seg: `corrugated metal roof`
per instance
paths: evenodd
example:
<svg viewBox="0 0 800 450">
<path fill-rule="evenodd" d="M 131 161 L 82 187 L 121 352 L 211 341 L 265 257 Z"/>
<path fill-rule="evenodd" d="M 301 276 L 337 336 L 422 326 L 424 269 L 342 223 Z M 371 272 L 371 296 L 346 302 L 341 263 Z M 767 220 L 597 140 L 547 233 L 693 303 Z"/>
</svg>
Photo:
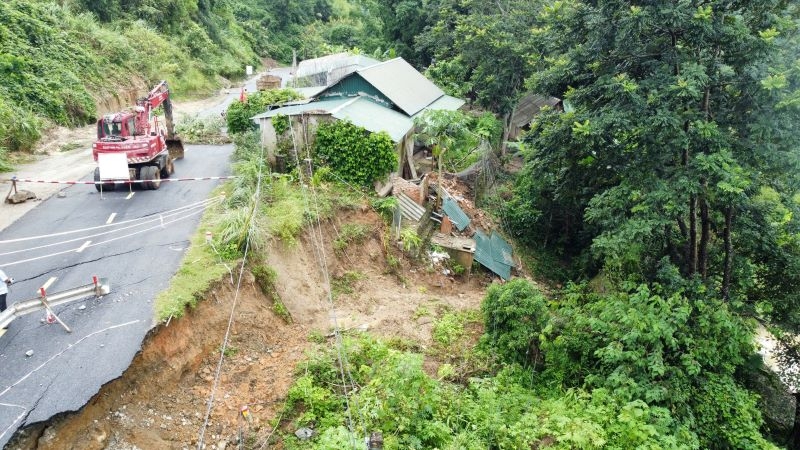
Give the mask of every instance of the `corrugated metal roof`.
<svg viewBox="0 0 800 450">
<path fill-rule="evenodd" d="M 561 100 L 557 98 L 532 93 L 528 93 L 519 100 L 512 114 L 511 123 L 520 128 L 530 124 L 534 116 L 539 113 L 542 107 L 547 106 L 553 107 L 558 104 Z"/>
<path fill-rule="evenodd" d="M 464 100 L 447 95 L 443 95 L 443 96 L 436 100 L 431 104 L 426 107 L 422 110 L 415 114 L 415 117 L 427 110 L 443 110 L 454 111 L 458 109 L 465 104 Z"/>
<path fill-rule="evenodd" d="M 301 61 L 298 65 L 296 73 L 296 77 L 302 77 L 348 67 L 352 67 L 354 71 L 360 68 L 364 68 L 381 62 L 375 59 L 362 55 L 356 55 L 344 52 Z"/>
<path fill-rule="evenodd" d="M 492 247 L 490 237 L 478 230 L 473 237 L 476 242 L 475 260 L 502 278 L 506 280 L 510 279 L 510 267 L 494 260 L 492 256 Z"/>
<path fill-rule="evenodd" d="M 445 213 L 456 226 L 459 231 L 463 231 L 468 226 L 470 222 L 469 218 L 458 205 L 456 201 L 449 196 L 445 196 L 443 202 L 443 209 Z"/>
<path fill-rule="evenodd" d="M 349 120 L 354 124 L 362 127 L 371 132 L 377 132 L 386 131 L 394 142 L 400 142 L 403 138 L 414 126 L 413 121 L 408 117 L 400 113 L 377 104 L 364 97 L 355 97 L 352 102 L 348 102 L 336 109 L 332 111 L 332 116 L 340 120 Z"/>
<path fill-rule="evenodd" d="M 490 237 L 485 234 L 481 230 L 477 230 L 473 237 L 476 243 L 475 260 L 505 280 L 510 279 L 513 264 L 506 264 L 504 255 L 506 246 L 510 250 L 510 246 L 498 235 L 495 233 Z"/>
<path fill-rule="evenodd" d="M 501 262 L 509 266 L 514 266 L 515 262 L 512 256 L 512 247 L 494 230 L 491 237 L 492 250 L 494 259 Z"/>
<path fill-rule="evenodd" d="M 321 114 L 329 114 L 333 117 L 340 120 L 348 120 L 354 124 L 374 133 L 386 131 L 394 142 L 400 142 L 403 138 L 413 127 L 413 121 L 401 113 L 381 106 L 364 97 L 341 97 L 303 104 L 291 105 L 277 108 L 255 116 L 253 120 L 259 120 L 273 117 L 279 114 L 290 116 L 313 112 L 317 112 Z"/>
<path fill-rule="evenodd" d="M 401 211 L 402 217 L 411 220 L 415 221 L 419 221 L 425 212 L 424 208 L 415 202 L 409 197 L 402 192 L 396 195 Z"/>
<path fill-rule="evenodd" d="M 338 98 L 327 100 L 302 104 L 292 105 L 276 108 L 252 117 L 255 120 L 265 118 L 270 118 L 276 115 L 280 114 L 289 116 L 302 114 L 312 111 L 321 111 L 321 113 L 327 113 L 331 110 L 351 100 L 347 98 Z"/>
<path fill-rule="evenodd" d="M 400 57 L 356 71 L 357 73 L 390 99 L 400 109 L 409 116 L 414 115 L 443 96 L 444 92 L 415 69 L 407 62 Z"/>
</svg>

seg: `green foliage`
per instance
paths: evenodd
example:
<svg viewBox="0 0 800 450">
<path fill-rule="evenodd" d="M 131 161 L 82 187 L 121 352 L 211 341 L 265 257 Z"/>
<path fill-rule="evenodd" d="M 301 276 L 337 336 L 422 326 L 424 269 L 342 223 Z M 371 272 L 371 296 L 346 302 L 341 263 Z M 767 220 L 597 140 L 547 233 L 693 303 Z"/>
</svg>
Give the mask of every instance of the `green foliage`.
<svg viewBox="0 0 800 450">
<path fill-rule="evenodd" d="M 371 231 L 368 225 L 360 223 L 349 223 L 343 225 L 339 231 L 337 237 L 333 242 L 334 251 L 341 256 L 351 244 L 360 244 L 364 242 Z"/>
<path fill-rule="evenodd" d="M 342 275 L 333 277 L 331 281 L 331 294 L 334 300 L 335 299 L 344 294 L 353 294 L 355 291 L 355 286 L 357 282 L 366 278 L 366 275 L 358 271 L 345 271 Z"/>
<path fill-rule="evenodd" d="M 346 182 L 360 186 L 370 186 L 372 182 L 382 178 L 388 173 L 396 168 L 398 163 L 393 142 L 386 132 L 370 133 L 348 121 L 335 121 L 328 123 L 323 123 L 317 128 L 314 146 L 315 150 L 315 156 L 324 164 L 328 166 Z"/>
<path fill-rule="evenodd" d="M 387 223 L 391 223 L 393 219 L 394 214 L 399 205 L 397 198 L 393 196 L 382 198 L 378 198 L 374 199 L 371 203 L 372 208 L 382 216 Z"/>
<path fill-rule="evenodd" d="M 422 239 L 414 228 L 404 228 L 401 232 L 401 239 L 404 251 L 414 256 L 418 255 L 419 251 L 422 246 Z"/>
<path fill-rule="evenodd" d="M 278 136 L 283 135 L 289 128 L 289 117 L 285 115 L 279 114 L 272 118 L 272 124 L 275 131 Z"/>
<path fill-rule="evenodd" d="M 484 342 L 502 361 L 515 362 L 525 366 L 541 363 L 540 346 L 540 336 L 550 322 L 550 315 L 545 297 L 528 281 L 523 279 L 515 279 L 503 285 L 494 284 L 489 287 L 481 307 L 484 318 L 485 338 Z"/>
<path fill-rule="evenodd" d="M 701 294 L 702 288 L 689 294 L 640 285 L 632 288 L 629 293 L 593 294 L 584 287 L 572 287 L 566 291 L 543 334 L 540 346 L 547 364 L 540 378 L 545 383 L 558 382 L 562 387 L 601 388 L 607 389 L 623 402 L 642 401 L 649 405 L 663 407 L 671 411 L 678 425 L 696 434 L 702 448 L 758 448 L 767 444 L 759 433 L 761 417 L 755 406 L 755 397 L 736 382 L 734 375 L 753 351 L 751 325 L 732 313 L 727 305 L 714 298 Z"/>
<path fill-rule="evenodd" d="M 224 125 L 224 120 L 220 117 L 201 117 L 194 115 L 185 117 L 175 125 L 175 132 L 180 136 L 184 143 L 201 144 L 220 144 L 229 142 L 228 138 L 223 134 L 222 129 Z"/>
<path fill-rule="evenodd" d="M 277 272 L 271 267 L 261 264 L 256 264 L 250 269 L 255 279 L 256 283 L 259 287 L 264 295 L 272 301 L 273 307 L 273 311 L 287 323 L 290 324 L 294 321 L 290 312 L 283 302 L 276 288 L 277 276 Z"/>
<path fill-rule="evenodd" d="M 270 106 L 277 105 L 285 102 L 302 98 L 300 94 L 293 90 L 289 89 L 274 89 L 276 90 L 258 91 L 247 95 L 246 101 L 235 101 L 229 105 L 226 114 L 227 128 L 229 133 L 243 133 L 248 131 L 257 130 L 257 125 L 250 119 L 254 116 L 267 111 Z M 288 117 L 286 125 L 288 130 Z"/>
<path fill-rule="evenodd" d="M 493 377 L 471 379 L 461 386 L 442 381 L 453 370 L 452 366 L 442 365 L 437 372 L 441 379 L 434 379 L 424 372 L 422 355 L 392 349 L 383 343 L 362 335 L 357 340 L 345 339 L 344 343 L 354 382 L 360 387 L 349 392 L 348 401 L 354 430 L 382 430 L 385 449 L 390 450 L 414 448 L 471 449 L 495 448 L 499 450 L 542 447 L 559 449 L 640 448 L 669 448 L 682 449 L 699 448 L 698 441 L 692 433 L 678 427 L 668 409 L 650 406 L 641 401 L 623 401 L 604 388 L 591 391 L 571 389 L 554 396 L 541 395 L 528 387 L 529 374 L 512 364 Z M 315 354 L 301 370 L 303 374 L 290 391 L 291 407 L 289 414 L 301 425 L 313 420 L 318 432 L 304 447 L 313 449 L 350 448 L 350 441 L 361 435 L 344 428 L 344 404 L 336 350 L 328 348 Z M 291 435 L 287 444 L 297 443 Z"/>
<path fill-rule="evenodd" d="M 472 116 L 460 111 L 434 110 L 427 110 L 414 120 L 418 131 L 416 138 L 433 149 L 433 154 L 438 160 L 441 169 L 449 171 L 461 171 L 480 159 L 482 149 L 498 143 L 502 130 L 502 125 L 491 113 L 485 113 L 479 116 Z"/>
</svg>

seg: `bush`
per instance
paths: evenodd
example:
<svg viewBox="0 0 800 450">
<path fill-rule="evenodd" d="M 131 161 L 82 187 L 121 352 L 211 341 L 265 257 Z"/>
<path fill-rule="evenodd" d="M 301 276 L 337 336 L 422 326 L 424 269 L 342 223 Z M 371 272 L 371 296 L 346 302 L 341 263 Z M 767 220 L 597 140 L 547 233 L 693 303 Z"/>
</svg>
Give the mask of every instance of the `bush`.
<svg viewBox="0 0 800 450">
<path fill-rule="evenodd" d="M 300 94 L 293 90 L 289 89 L 276 89 L 278 90 L 260 91 L 248 94 L 246 101 L 234 101 L 228 108 L 226 114 L 228 133 L 241 133 L 257 129 L 257 125 L 250 119 L 254 116 L 267 111 L 268 107 L 289 101 L 303 98 Z"/>
<path fill-rule="evenodd" d="M 395 169 L 398 164 L 393 142 L 386 132 L 370 133 L 348 121 L 335 121 L 330 123 L 323 123 L 317 128 L 315 145 L 315 155 L 323 164 L 328 166 L 346 182 L 360 186 L 369 186 L 375 181 L 382 178 L 391 171 Z"/>
<path fill-rule="evenodd" d="M 531 283 L 523 279 L 515 279 L 503 285 L 494 284 L 490 286 L 480 308 L 484 317 L 485 335 L 483 344 L 493 351 L 502 361 L 519 363 L 524 366 L 535 364 L 541 361 L 539 336 L 546 327 L 550 320 L 546 299 Z"/>
</svg>

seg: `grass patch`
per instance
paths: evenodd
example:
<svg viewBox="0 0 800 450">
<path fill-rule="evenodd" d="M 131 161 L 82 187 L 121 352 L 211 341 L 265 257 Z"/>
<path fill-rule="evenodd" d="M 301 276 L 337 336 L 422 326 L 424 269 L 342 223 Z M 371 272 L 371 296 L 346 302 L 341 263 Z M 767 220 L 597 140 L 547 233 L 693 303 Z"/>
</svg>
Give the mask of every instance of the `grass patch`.
<svg viewBox="0 0 800 450">
<path fill-rule="evenodd" d="M 205 240 L 205 233 L 218 216 L 225 213 L 221 206 L 208 208 L 197 231 L 191 239 L 189 248 L 184 257 L 179 270 L 171 280 L 168 288 L 159 294 L 155 301 L 155 312 L 157 321 L 165 321 L 171 318 L 180 318 L 185 314 L 187 307 L 193 308 L 212 284 L 227 273 L 227 269 L 220 263 L 217 256 Z M 218 188 L 213 192 L 218 193 L 223 189 Z"/>
<path fill-rule="evenodd" d="M 341 256 L 349 245 L 354 244 L 360 244 L 364 242 L 370 231 L 370 227 L 366 224 L 352 223 L 350 224 L 344 224 L 338 234 L 338 236 L 333 243 L 333 248 L 337 255 Z"/>
<path fill-rule="evenodd" d="M 82 144 L 74 142 L 70 143 L 66 143 L 60 146 L 59 149 L 60 152 L 68 152 L 82 147 Z"/>
<path fill-rule="evenodd" d="M 294 322 L 290 312 L 283 302 L 276 288 L 277 276 L 277 272 L 271 267 L 261 264 L 256 264 L 251 270 L 257 283 L 261 290 L 273 303 L 272 310 L 288 324 Z"/>
<path fill-rule="evenodd" d="M 366 275 L 357 271 L 348 271 L 338 277 L 333 277 L 331 284 L 332 294 L 333 299 L 336 299 L 339 295 L 346 294 L 353 294 L 355 285 L 359 281 L 365 279 Z"/>
</svg>

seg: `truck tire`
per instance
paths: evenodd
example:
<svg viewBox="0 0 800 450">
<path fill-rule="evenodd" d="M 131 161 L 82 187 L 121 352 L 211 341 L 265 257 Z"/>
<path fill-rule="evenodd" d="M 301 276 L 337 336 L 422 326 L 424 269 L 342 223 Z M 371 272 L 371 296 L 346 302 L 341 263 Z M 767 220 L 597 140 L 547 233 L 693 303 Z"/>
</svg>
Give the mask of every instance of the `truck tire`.
<svg viewBox="0 0 800 450">
<path fill-rule="evenodd" d="M 164 162 L 163 167 L 160 172 L 161 178 L 169 178 L 174 172 L 174 162 L 172 157 L 167 156 Z"/>
<path fill-rule="evenodd" d="M 99 167 L 96 167 L 94 173 L 95 188 L 98 192 L 105 191 L 112 191 L 116 188 L 114 183 L 98 183 L 101 181 Z"/>
<path fill-rule="evenodd" d="M 161 174 L 159 168 L 156 166 L 145 166 L 141 168 L 141 179 L 145 180 L 143 184 L 145 189 L 155 190 L 159 189 L 161 182 Z"/>
</svg>

